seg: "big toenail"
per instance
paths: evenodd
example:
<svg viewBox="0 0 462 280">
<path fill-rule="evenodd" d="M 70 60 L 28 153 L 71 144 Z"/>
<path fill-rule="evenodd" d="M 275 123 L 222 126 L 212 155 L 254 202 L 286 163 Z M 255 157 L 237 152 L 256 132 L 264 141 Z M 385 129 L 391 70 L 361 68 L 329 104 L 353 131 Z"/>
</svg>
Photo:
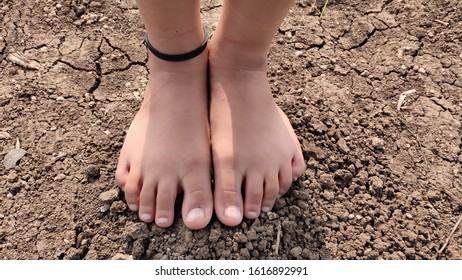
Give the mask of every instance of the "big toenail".
<svg viewBox="0 0 462 280">
<path fill-rule="evenodd" d="M 206 218 L 205 217 L 205 212 L 203 208 L 195 208 L 191 210 L 187 213 L 186 220 L 188 222 L 193 222 L 198 220 Z"/>
<path fill-rule="evenodd" d="M 242 214 L 240 208 L 236 206 L 227 206 L 224 211 L 224 216 L 228 218 L 231 218 L 239 220 L 242 218 Z"/>
<path fill-rule="evenodd" d="M 167 217 L 160 217 L 157 219 L 157 223 L 160 224 L 167 224 L 169 220 L 168 219 Z"/>
<path fill-rule="evenodd" d="M 140 216 L 141 220 L 145 221 L 146 222 L 150 222 L 152 220 L 152 216 L 149 214 L 145 214 L 147 213 L 143 214 Z"/>
<path fill-rule="evenodd" d="M 271 210 L 271 208 L 269 207 L 262 207 L 262 212 L 270 212 Z"/>
<path fill-rule="evenodd" d="M 258 217 L 258 213 L 255 211 L 249 211 L 248 210 L 247 215 L 249 219 L 256 219 Z"/>
<path fill-rule="evenodd" d="M 138 211 L 138 205 L 136 204 L 130 204 L 127 206 L 131 209 L 130 210 L 134 211 Z"/>
</svg>

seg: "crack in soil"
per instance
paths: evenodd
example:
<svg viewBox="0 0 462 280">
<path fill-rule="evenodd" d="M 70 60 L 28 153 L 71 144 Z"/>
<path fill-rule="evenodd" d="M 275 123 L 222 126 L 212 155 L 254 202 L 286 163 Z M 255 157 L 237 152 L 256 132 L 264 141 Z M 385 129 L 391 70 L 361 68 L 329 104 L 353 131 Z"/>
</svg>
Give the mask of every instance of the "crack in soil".
<svg viewBox="0 0 462 280">
<path fill-rule="evenodd" d="M 102 72 L 101 67 L 100 60 L 104 54 L 102 50 L 101 49 L 103 41 L 102 39 L 97 49 L 99 53 L 98 56 L 95 61 L 96 71 L 95 69 L 96 75 L 95 81 L 94 83 L 90 89 L 88 91 L 89 94 L 93 94 L 96 91 L 100 85 L 102 77 Z"/>
<path fill-rule="evenodd" d="M 130 61 L 128 65 L 124 67 L 120 68 L 111 69 L 107 71 L 102 73 L 103 77 L 105 75 L 113 74 L 114 73 L 121 72 L 129 70 L 132 66 L 141 66 L 146 67 L 146 66 L 145 62 L 135 61 Z"/>
<path fill-rule="evenodd" d="M 367 33 L 367 35 L 366 37 L 363 41 L 356 45 L 354 45 L 347 49 L 346 50 L 350 51 L 354 49 L 360 48 L 366 44 L 367 44 L 371 37 L 376 33 L 377 29 L 374 27 L 372 31 Z"/>
</svg>

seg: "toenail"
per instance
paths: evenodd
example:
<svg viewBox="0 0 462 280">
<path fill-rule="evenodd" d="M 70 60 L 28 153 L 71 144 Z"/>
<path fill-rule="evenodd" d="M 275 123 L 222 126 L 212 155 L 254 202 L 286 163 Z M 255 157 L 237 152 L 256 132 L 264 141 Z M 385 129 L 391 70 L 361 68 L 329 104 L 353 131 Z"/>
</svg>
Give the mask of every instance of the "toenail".
<svg viewBox="0 0 462 280">
<path fill-rule="evenodd" d="M 186 220 L 188 222 L 192 222 L 200 220 L 205 218 L 205 212 L 203 208 L 195 208 L 191 210 L 187 213 Z"/>
<path fill-rule="evenodd" d="M 136 204 L 130 204 L 127 206 L 131 209 L 130 210 L 134 211 L 138 211 L 138 205 Z"/>
<path fill-rule="evenodd" d="M 146 222 L 150 222 L 152 220 L 152 216 L 149 214 L 144 213 L 146 214 L 141 214 L 140 216 L 141 220 L 145 221 Z"/>
<path fill-rule="evenodd" d="M 232 218 L 238 220 L 242 219 L 242 213 L 239 207 L 235 206 L 227 206 L 224 211 L 224 216 L 228 218 Z"/>
<path fill-rule="evenodd" d="M 270 212 L 271 210 L 271 208 L 269 207 L 262 207 L 262 212 Z"/>
<path fill-rule="evenodd" d="M 158 217 L 156 223 L 159 224 L 167 224 L 169 220 L 168 219 L 167 217 Z"/>
<path fill-rule="evenodd" d="M 258 217 L 258 213 L 255 211 L 249 211 L 248 210 L 247 215 L 249 219 L 256 219 Z"/>
</svg>

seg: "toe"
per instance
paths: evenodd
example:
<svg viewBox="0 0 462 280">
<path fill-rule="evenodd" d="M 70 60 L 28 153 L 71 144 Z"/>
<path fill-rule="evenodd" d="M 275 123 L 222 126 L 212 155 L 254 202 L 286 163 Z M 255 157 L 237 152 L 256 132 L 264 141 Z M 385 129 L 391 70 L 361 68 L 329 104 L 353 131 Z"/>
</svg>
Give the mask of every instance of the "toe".
<svg viewBox="0 0 462 280">
<path fill-rule="evenodd" d="M 296 180 L 302 175 L 305 170 L 305 161 L 304 163 L 303 153 L 301 148 L 300 143 L 291 125 L 289 120 L 282 110 L 278 107 L 278 110 L 282 118 L 282 119 L 289 131 L 295 148 L 295 155 L 293 156 L 292 163 L 292 176 L 293 176 L 292 180 L 294 181 Z"/>
<path fill-rule="evenodd" d="M 300 148 L 299 148 L 294 156 L 292 160 L 292 173 L 293 181 L 296 181 L 305 171 L 306 167 L 302 152 Z"/>
<path fill-rule="evenodd" d="M 169 227 L 173 223 L 174 217 L 174 211 L 175 201 L 177 196 L 178 182 L 173 179 L 171 180 L 165 179 L 159 183 L 157 190 L 156 207 L 155 216 L 155 220 L 156 224 L 160 227 Z"/>
<path fill-rule="evenodd" d="M 191 173 L 183 178 L 183 183 L 184 197 L 182 209 L 182 215 L 185 225 L 189 228 L 195 230 L 204 228 L 209 222 L 213 213 L 213 197 L 211 189 L 211 178 L 209 169 L 206 169 L 202 172 Z"/>
<path fill-rule="evenodd" d="M 237 226 L 242 220 L 243 214 L 242 212 L 243 204 L 241 192 L 242 182 L 242 175 L 233 169 L 229 168 L 219 168 L 214 170 L 215 178 L 215 188 L 214 193 L 215 211 L 220 221 L 224 224 L 230 226 Z"/>
<path fill-rule="evenodd" d="M 141 177 L 139 173 L 135 171 L 133 171 L 129 173 L 124 189 L 125 197 L 129 208 L 133 211 L 138 211 L 139 207 L 139 201 L 141 185 Z"/>
<path fill-rule="evenodd" d="M 260 214 L 263 196 L 263 177 L 256 174 L 251 174 L 246 176 L 245 187 L 245 204 L 244 208 L 245 210 L 245 217 L 249 219 L 256 219 Z"/>
<path fill-rule="evenodd" d="M 125 186 L 126 185 L 129 173 L 129 165 L 124 159 L 120 158 L 119 160 L 115 174 L 115 177 L 117 185 L 123 190 L 124 190 Z"/>
<path fill-rule="evenodd" d="M 267 212 L 271 211 L 279 192 L 279 181 L 278 177 L 277 172 L 273 172 L 273 173 L 268 174 L 265 179 L 264 192 L 262 204 L 262 212 Z"/>
<path fill-rule="evenodd" d="M 153 221 L 156 207 L 156 183 L 148 180 L 144 180 L 140 195 L 139 212 L 139 216 L 141 220 L 148 223 Z"/>
<path fill-rule="evenodd" d="M 279 188 L 278 195 L 281 196 L 285 194 L 288 191 L 292 184 L 293 180 L 293 173 L 292 166 L 289 162 L 281 167 L 279 174 Z"/>
</svg>

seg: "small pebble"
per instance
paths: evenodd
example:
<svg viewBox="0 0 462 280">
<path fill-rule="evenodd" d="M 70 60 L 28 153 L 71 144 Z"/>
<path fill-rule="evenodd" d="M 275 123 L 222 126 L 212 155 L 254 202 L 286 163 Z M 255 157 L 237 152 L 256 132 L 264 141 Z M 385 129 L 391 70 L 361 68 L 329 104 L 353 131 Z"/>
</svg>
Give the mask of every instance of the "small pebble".
<svg viewBox="0 0 462 280">
<path fill-rule="evenodd" d="M 101 193 L 98 198 L 99 198 L 99 200 L 105 203 L 111 203 L 116 200 L 118 199 L 119 194 L 119 190 L 118 188 L 116 189 L 112 189 L 108 191 Z"/>
<path fill-rule="evenodd" d="M 87 168 L 86 172 L 87 180 L 91 182 L 96 181 L 100 176 L 100 170 L 98 166 L 94 165 L 91 165 Z"/>
<path fill-rule="evenodd" d="M 277 214 L 273 212 L 268 212 L 267 215 L 269 220 L 273 220 L 278 218 L 279 217 L 278 214 Z"/>
<path fill-rule="evenodd" d="M 4 165 L 7 170 L 12 168 L 16 166 L 18 162 L 27 152 L 23 149 L 19 149 L 14 149 L 9 152 L 6 154 L 4 159 L 3 162 Z"/>
<path fill-rule="evenodd" d="M 298 258 L 301 254 L 303 250 L 300 246 L 299 246 L 292 248 L 290 251 L 290 253 L 293 257 Z"/>
<path fill-rule="evenodd" d="M 127 204 L 122 201 L 115 201 L 111 204 L 110 208 L 110 212 L 113 213 L 121 213 L 125 211 L 127 207 L 126 205 Z"/>
<path fill-rule="evenodd" d="M 86 11 L 86 7 L 82 5 L 78 5 L 80 6 L 75 7 L 75 13 L 77 17 L 81 17 Z"/>
<path fill-rule="evenodd" d="M 385 141 L 377 137 L 371 137 L 370 140 L 372 147 L 377 150 L 384 150 L 385 145 Z"/>
<path fill-rule="evenodd" d="M 211 229 L 209 236 L 209 241 L 213 243 L 217 242 L 220 239 L 221 235 L 222 235 L 220 230 L 216 229 Z"/>
<path fill-rule="evenodd" d="M 326 200 L 330 201 L 334 199 L 335 197 L 335 195 L 333 191 L 329 189 L 327 189 L 323 191 L 322 195 Z"/>
<path fill-rule="evenodd" d="M 0 132 L 0 140 L 3 140 L 11 138 L 11 135 L 9 133 L 5 132 Z"/>
<path fill-rule="evenodd" d="M 110 207 L 109 204 L 105 204 L 100 207 L 100 212 L 103 213 L 107 212 L 108 211 Z"/>
<path fill-rule="evenodd" d="M 65 175 L 61 173 L 62 174 L 58 174 L 54 179 L 54 181 L 59 181 L 57 182 L 62 181 L 66 178 L 66 175 Z"/>
<path fill-rule="evenodd" d="M 344 138 L 340 138 L 337 143 L 340 153 L 341 152 L 345 154 L 349 153 L 350 151 L 350 150 L 345 139 Z"/>
<path fill-rule="evenodd" d="M 125 254 L 119 253 L 118 253 L 112 257 L 111 260 L 133 260 L 133 256 Z"/>
<path fill-rule="evenodd" d="M 233 236 L 234 240 L 238 242 L 239 243 L 246 243 L 248 240 L 247 236 L 245 235 L 241 232 L 236 232 Z"/>
</svg>

